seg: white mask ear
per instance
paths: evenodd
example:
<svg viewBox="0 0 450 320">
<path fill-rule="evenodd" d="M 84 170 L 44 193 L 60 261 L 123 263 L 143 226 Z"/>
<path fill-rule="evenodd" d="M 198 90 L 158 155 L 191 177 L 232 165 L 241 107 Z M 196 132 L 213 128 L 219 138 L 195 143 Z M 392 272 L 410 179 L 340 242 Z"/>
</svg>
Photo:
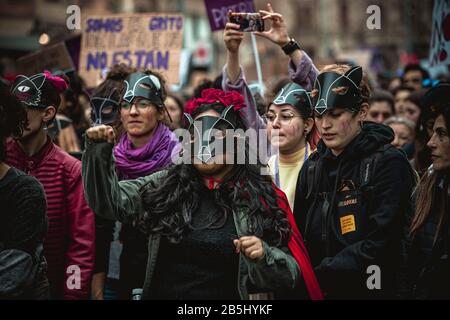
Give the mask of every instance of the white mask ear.
<svg viewBox="0 0 450 320">
<path fill-rule="evenodd" d="M 42 86 L 45 80 L 46 79 L 44 74 L 38 74 L 34 76 L 29 79 L 35 84 L 37 89 L 40 89 Z"/>
<path fill-rule="evenodd" d="M 190 124 L 189 125 L 188 127 L 192 126 L 194 123 L 194 121 L 190 114 L 186 113 L 182 114 L 184 115 L 184 120 L 186 124 Z"/>
<path fill-rule="evenodd" d="M 363 75 L 363 71 L 361 67 L 360 66 L 357 66 L 353 67 L 344 74 L 346 76 L 350 79 L 357 85 L 358 85 L 361 83 Z"/>
<path fill-rule="evenodd" d="M 156 76 L 152 75 L 150 75 L 150 78 L 151 80 L 157 88 L 159 90 L 161 89 L 161 85 L 159 80 Z"/>
</svg>

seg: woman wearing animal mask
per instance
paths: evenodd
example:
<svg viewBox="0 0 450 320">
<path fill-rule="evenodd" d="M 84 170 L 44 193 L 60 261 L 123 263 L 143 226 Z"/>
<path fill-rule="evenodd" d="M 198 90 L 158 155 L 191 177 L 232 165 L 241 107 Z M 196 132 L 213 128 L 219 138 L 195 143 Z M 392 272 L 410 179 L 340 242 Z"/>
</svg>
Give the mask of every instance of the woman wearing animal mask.
<svg viewBox="0 0 450 320">
<path fill-rule="evenodd" d="M 305 237 L 305 241 L 321 286 L 327 299 L 349 299 L 391 298 L 394 293 L 393 284 L 400 254 L 400 242 L 403 218 L 406 212 L 411 209 L 410 201 L 414 180 L 413 172 L 404 154 L 391 145 L 394 135 L 392 129 L 383 125 L 363 121 L 367 113 L 370 91 L 367 80 L 363 75 L 362 68 L 343 65 L 328 65 L 322 69 L 316 81 L 312 92 L 315 122 L 321 136 L 317 151 L 312 154 L 301 170 L 298 182 L 294 213 L 298 225 Z"/>
<path fill-rule="evenodd" d="M 166 98 L 165 83 L 162 77 L 158 73 L 148 70 L 144 72 L 129 72 L 122 86 L 116 89 L 113 85 L 108 93 L 101 89 L 91 100 L 96 125 L 105 124 L 114 125 L 116 134 L 119 138 L 114 148 L 115 164 L 115 169 L 120 180 L 136 179 L 166 168 L 172 164 L 171 157 L 172 152 L 178 143 L 176 137 L 164 123 L 167 112 L 164 102 Z M 141 232 L 132 224 L 122 224 L 120 239 L 123 245 L 120 262 L 119 298 L 124 299 L 130 299 L 133 289 L 140 288 L 145 276 L 145 264 L 147 260 L 147 236 Z M 123 75 L 127 71 L 123 68 L 117 68 L 117 76 Z"/>
<path fill-rule="evenodd" d="M 87 189 L 86 196 L 98 215 L 127 222 L 136 221 L 148 236 L 148 260 L 145 279 L 143 283 L 143 299 L 248 299 L 250 294 L 259 290 L 290 290 L 302 282 L 299 277 L 301 273 L 311 298 L 319 299 L 321 295 L 284 194 L 273 185 L 269 177 L 260 174 L 261 163 L 249 163 L 249 143 L 245 143 L 243 149 L 237 149 L 236 145 L 218 144 L 219 140 L 237 139 L 236 130 L 246 130 L 239 111 L 245 106 L 243 97 L 234 92 L 226 92 L 216 89 L 207 89 L 202 92 L 202 97 L 189 102 L 186 107 L 186 142 L 183 136 L 183 161 L 167 170 L 137 179 L 118 182 L 114 169 L 114 158 L 112 154 L 114 131 L 108 126 L 93 127 L 87 131 L 88 143 L 84 160 L 84 181 Z M 245 153 L 245 163 L 236 165 L 237 151 Z"/>
<path fill-rule="evenodd" d="M 17 76 L 12 87 L 12 93 L 26 106 L 28 125 L 21 135 L 10 140 L 7 145 L 7 164 L 35 177 L 43 185 L 48 203 L 47 212 L 49 224 L 48 233 L 44 243 L 44 254 L 48 262 L 48 276 L 52 299 L 84 299 L 88 297 L 95 253 L 95 216 L 85 201 L 81 175 L 81 162 L 68 154 L 53 143 L 48 135 L 47 124 L 53 120 L 60 105 L 60 93 L 67 89 L 67 81 L 61 76 L 54 76 L 49 71 L 28 77 L 23 75 Z M 72 276 L 78 270 L 79 278 L 79 285 L 73 285 Z"/>
</svg>

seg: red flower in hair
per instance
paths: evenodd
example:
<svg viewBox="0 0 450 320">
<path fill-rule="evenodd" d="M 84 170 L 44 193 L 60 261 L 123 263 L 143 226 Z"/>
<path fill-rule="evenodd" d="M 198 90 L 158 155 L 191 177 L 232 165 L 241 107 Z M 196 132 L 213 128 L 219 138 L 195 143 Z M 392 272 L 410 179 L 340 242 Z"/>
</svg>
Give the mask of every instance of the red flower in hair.
<svg viewBox="0 0 450 320">
<path fill-rule="evenodd" d="M 185 106 L 184 112 L 190 114 L 200 106 L 200 105 L 205 104 L 220 103 L 226 107 L 233 106 L 234 111 L 238 111 L 243 108 L 246 107 L 244 97 L 236 91 L 225 91 L 218 89 L 213 88 L 209 88 L 202 91 L 202 96 L 199 98 L 194 98 L 188 101 Z"/>
</svg>

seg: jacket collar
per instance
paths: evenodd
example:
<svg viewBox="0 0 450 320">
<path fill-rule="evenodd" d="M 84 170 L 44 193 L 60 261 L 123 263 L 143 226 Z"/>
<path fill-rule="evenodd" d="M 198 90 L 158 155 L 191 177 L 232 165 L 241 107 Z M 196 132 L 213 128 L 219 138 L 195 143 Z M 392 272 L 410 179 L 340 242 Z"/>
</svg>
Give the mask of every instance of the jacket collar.
<svg viewBox="0 0 450 320">
<path fill-rule="evenodd" d="M 394 138 L 394 132 L 390 127 L 383 125 L 370 122 L 364 122 L 362 130 L 349 144 L 339 156 L 334 156 L 329 148 L 327 148 L 321 139 L 318 145 L 317 150 L 321 157 L 327 158 L 335 160 L 347 158 L 354 159 L 361 159 L 369 155 L 374 152 L 383 145 L 391 143 Z"/>
<path fill-rule="evenodd" d="M 55 151 L 55 146 L 50 137 L 47 135 L 47 140 L 43 147 L 39 150 L 36 154 L 29 156 L 25 153 L 16 141 L 13 142 L 15 153 L 19 162 L 22 163 L 28 172 L 33 170 L 40 166 L 41 164 L 46 162 L 50 158 L 52 157 Z"/>
</svg>

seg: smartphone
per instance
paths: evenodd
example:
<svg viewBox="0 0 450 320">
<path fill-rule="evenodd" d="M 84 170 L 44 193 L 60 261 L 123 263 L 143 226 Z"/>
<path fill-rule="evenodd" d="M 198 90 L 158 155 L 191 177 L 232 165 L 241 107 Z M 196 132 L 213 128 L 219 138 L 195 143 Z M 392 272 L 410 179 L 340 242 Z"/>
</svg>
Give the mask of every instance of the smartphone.
<svg viewBox="0 0 450 320">
<path fill-rule="evenodd" d="M 264 21 L 261 17 L 260 13 L 253 13 L 233 12 L 229 12 L 229 21 L 236 24 L 241 25 L 239 30 L 245 32 L 260 31 L 260 32 L 264 31 Z"/>
</svg>

